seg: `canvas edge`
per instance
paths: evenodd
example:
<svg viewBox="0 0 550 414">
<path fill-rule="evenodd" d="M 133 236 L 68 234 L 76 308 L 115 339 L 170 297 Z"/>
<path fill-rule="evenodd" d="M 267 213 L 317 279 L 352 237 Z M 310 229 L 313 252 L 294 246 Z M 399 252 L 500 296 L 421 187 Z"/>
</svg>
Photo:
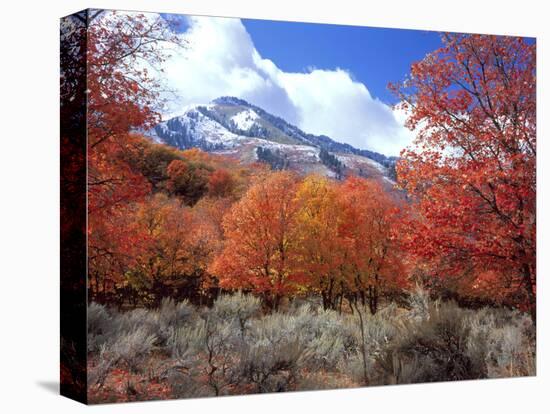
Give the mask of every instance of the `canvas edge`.
<svg viewBox="0 0 550 414">
<path fill-rule="evenodd" d="M 86 128 L 87 106 L 86 82 L 87 76 L 87 26 L 90 13 L 89 8 L 60 18 L 60 253 L 60 394 L 83 404 L 88 404 L 87 379 L 87 214 L 87 133 Z"/>
</svg>

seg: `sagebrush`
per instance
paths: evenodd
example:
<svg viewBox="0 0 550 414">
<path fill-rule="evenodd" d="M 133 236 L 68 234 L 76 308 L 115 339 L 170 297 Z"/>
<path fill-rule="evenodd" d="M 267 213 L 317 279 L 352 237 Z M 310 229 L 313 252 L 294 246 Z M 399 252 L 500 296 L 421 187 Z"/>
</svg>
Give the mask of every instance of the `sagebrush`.
<svg viewBox="0 0 550 414">
<path fill-rule="evenodd" d="M 162 389 L 166 397 L 193 397 L 391 384 L 535 375 L 535 331 L 529 316 L 520 312 L 499 308 L 465 309 L 450 301 L 444 302 L 431 300 L 425 291 L 419 289 L 410 295 L 408 308 L 390 304 L 372 316 L 367 307 L 357 307 L 353 313 L 324 310 L 322 306 L 309 303 L 292 303 L 284 310 L 268 313 L 262 312 L 261 303 L 256 297 L 240 293 L 220 296 L 211 307 L 195 307 L 187 302 L 178 303 L 165 299 L 157 309 L 138 309 L 122 312 L 94 303 L 90 304 L 88 330 L 91 397 L 99 403 L 118 391 L 128 399 L 155 399 L 159 394 L 148 392 L 152 386 Z M 120 383 L 121 372 L 128 379 Z"/>
</svg>

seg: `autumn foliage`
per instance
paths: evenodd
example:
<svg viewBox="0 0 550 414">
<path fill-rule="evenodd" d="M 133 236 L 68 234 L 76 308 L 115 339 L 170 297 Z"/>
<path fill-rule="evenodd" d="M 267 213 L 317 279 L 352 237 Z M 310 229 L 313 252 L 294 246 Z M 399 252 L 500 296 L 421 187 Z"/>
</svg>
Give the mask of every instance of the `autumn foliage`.
<svg viewBox="0 0 550 414">
<path fill-rule="evenodd" d="M 154 45 L 159 42 L 178 42 L 162 22 L 139 14 L 122 17 L 115 13 L 91 23 L 89 39 L 88 220 L 90 294 L 95 301 L 138 306 L 158 306 L 164 296 L 209 304 L 223 291 L 242 290 L 262 297 L 265 308 L 278 309 L 287 298 L 319 296 L 325 309 L 342 310 L 345 305 L 362 304 L 376 314 L 380 301 L 398 298 L 416 280 L 457 297 L 500 303 L 534 312 L 536 297 L 535 268 L 536 229 L 535 196 L 536 181 L 535 47 L 518 38 L 468 35 L 445 35 L 443 47 L 412 66 L 411 76 L 403 83 L 392 86 L 418 138 L 403 154 L 398 166 L 398 190 L 390 190 L 379 182 L 356 177 L 337 180 L 313 175 L 303 176 L 287 171 L 274 172 L 261 165 L 243 165 L 233 159 L 193 149 L 182 151 L 152 142 L 138 134 L 160 120 L 157 111 L 162 102 L 158 81 L 148 73 L 167 57 Z"/>
<path fill-rule="evenodd" d="M 454 285 L 462 293 L 495 300 L 530 311 L 534 318 L 536 305 L 536 107 L 535 46 L 520 38 L 477 35 L 445 35 L 443 47 L 412 66 L 411 76 L 402 85 L 394 85 L 395 91 L 402 100 L 402 107 L 409 112 L 408 125 L 418 133 L 413 148 L 403 152 L 398 169 L 399 182 L 411 197 L 411 213 L 404 221 L 401 230 L 403 247 L 421 261 L 426 274 Z"/>
<path fill-rule="evenodd" d="M 259 180 L 249 190 L 224 219 L 224 249 L 209 269 L 218 276 L 221 288 L 241 289 L 263 295 L 269 305 L 277 309 L 282 297 L 314 292 L 321 295 L 325 309 L 341 307 L 344 297 L 353 302 L 361 300 L 363 304 L 368 300 L 372 313 L 376 312 L 379 295 L 404 287 L 405 281 L 400 270 L 401 260 L 393 248 L 390 232 L 391 219 L 395 202 L 382 191 L 382 187 L 375 182 L 353 177 L 343 183 L 338 183 L 323 177 L 311 176 L 301 179 L 289 172 L 277 172 Z"/>
<path fill-rule="evenodd" d="M 231 211 L 224 219 L 223 225 L 225 235 L 227 240 L 223 251 L 212 267 L 212 273 L 219 275 L 221 287 L 232 289 L 243 289 L 263 294 L 273 307 L 277 308 L 281 297 L 295 293 L 300 285 L 300 275 L 296 265 L 298 259 L 297 250 L 299 234 L 297 222 L 298 204 L 294 196 L 296 181 L 291 173 L 283 172 L 273 174 L 251 187 L 244 197 L 232 207 Z"/>
<path fill-rule="evenodd" d="M 161 69 L 171 50 L 187 47 L 163 17 L 150 14 L 96 11 L 78 15 L 78 24 L 62 33 L 61 76 L 62 391 L 92 402 L 106 402 L 296 390 L 531 375 L 536 373 L 536 51 L 533 42 L 521 38 L 443 33 L 442 46 L 411 66 L 411 73 L 403 82 L 390 85 L 417 139 L 401 153 L 394 175 L 372 179 L 352 176 L 346 168 L 331 177 L 270 169 L 267 164 L 251 163 L 194 148 L 182 150 L 154 142 L 145 134 L 161 120 L 166 92 Z M 320 148 L 319 159 L 331 158 L 337 158 Z M 80 277 L 87 271 L 87 287 Z M 88 294 L 87 310 L 81 300 Z M 80 328 L 86 319 L 87 334 Z"/>
</svg>

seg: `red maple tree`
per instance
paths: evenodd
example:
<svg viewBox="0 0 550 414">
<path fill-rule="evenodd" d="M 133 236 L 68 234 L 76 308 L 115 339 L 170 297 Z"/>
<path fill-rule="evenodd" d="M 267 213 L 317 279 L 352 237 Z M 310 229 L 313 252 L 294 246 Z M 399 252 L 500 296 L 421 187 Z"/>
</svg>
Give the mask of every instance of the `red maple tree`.
<svg viewBox="0 0 550 414">
<path fill-rule="evenodd" d="M 535 319 L 536 295 L 536 103 L 535 45 L 515 37 L 453 34 L 443 36 L 443 46 L 412 66 L 411 76 L 401 84 L 391 86 L 403 102 L 399 106 L 410 113 L 406 124 L 418 134 L 412 147 L 402 153 L 402 159 L 397 168 L 399 184 L 407 190 L 413 202 L 411 215 L 403 225 L 401 238 L 404 246 L 417 257 L 429 262 L 432 274 L 464 281 L 462 287 L 470 294 L 477 294 L 499 300 L 529 311 Z"/>
</svg>

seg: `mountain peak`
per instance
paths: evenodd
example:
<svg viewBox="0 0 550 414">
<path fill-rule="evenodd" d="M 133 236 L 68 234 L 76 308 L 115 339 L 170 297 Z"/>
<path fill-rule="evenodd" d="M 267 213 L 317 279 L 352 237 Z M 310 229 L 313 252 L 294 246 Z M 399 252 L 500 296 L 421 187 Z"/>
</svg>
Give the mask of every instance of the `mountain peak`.
<svg viewBox="0 0 550 414">
<path fill-rule="evenodd" d="M 393 177 L 394 160 L 381 154 L 355 148 L 348 144 L 335 141 L 326 136 L 310 134 L 257 106 L 235 96 L 222 96 L 205 105 L 191 105 L 186 108 L 183 114 L 160 123 L 147 134 L 156 141 L 183 149 L 197 147 L 203 150 L 228 155 L 239 159 L 244 162 L 267 162 L 274 168 L 287 168 L 306 173 L 317 173 L 335 177 L 341 177 L 350 174 L 373 177 Z"/>
<path fill-rule="evenodd" d="M 223 96 L 215 99 L 210 102 L 213 104 L 223 105 L 238 106 L 251 106 L 251 104 L 244 100 L 236 97 L 230 96 Z"/>
</svg>

